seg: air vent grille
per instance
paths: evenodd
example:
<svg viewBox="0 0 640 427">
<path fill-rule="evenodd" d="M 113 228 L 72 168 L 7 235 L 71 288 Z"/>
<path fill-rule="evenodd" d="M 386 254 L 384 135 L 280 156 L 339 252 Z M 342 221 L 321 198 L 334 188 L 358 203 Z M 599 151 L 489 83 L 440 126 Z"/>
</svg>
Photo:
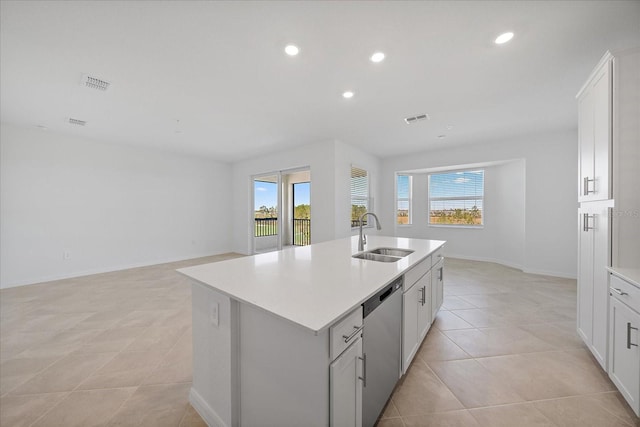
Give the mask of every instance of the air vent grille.
<svg viewBox="0 0 640 427">
<path fill-rule="evenodd" d="M 414 116 L 405 118 L 404 120 L 407 124 L 411 124 L 416 122 L 419 121 L 431 119 L 430 118 L 428 114 L 422 114 L 420 115 Z"/>
<path fill-rule="evenodd" d="M 85 126 L 87 122 L 83 120 L 73 118 L 69 118 L 69 123 L 75 125 L 81 126 Z"/>
<path fill-rule="evenodd" d="M 81 84 L 89 88 L 105 91 L 110 87 L 111 83 L 107 81 L 85 74 L 82 78 Z"/>
</svg>

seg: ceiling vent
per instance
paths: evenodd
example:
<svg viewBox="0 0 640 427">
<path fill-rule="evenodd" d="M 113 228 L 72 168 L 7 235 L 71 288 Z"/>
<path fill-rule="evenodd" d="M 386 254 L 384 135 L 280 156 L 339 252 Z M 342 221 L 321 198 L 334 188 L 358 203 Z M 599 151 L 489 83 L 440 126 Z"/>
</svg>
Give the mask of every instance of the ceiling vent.
<svg viewBox="0 0 640 427">
<path fill-rule="evenodd" d="M 87 122 L 86 121 L 73 118 L 69 118 L 69 120 L 68 120 L 70 124 L 81 126 L 85 126 Z"/>
<path fill-rule="evenodd" d="M 425 120 L 429 120 L 430 118 L 428 114 L 423 114 L 421 115 L 410 117 L 405 118 L 404 120 L 407 124 L 411 124 L 416 122 L 419 121 Z"/>
<path fill-rule="evenodd" d="M 111 83 L 107 81 L 91 76 L 87 74 L 83 74 L 81 82 L 81 85 L 90 88 L 105 91 L 110 87 Z"/>
</svg>

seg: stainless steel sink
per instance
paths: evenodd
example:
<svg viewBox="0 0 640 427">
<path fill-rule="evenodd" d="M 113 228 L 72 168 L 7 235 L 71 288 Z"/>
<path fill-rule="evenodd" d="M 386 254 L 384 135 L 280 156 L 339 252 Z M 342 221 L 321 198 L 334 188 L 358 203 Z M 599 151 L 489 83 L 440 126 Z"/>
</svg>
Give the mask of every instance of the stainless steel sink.
<svg viewBox="0 0 640 427">
<path fill-rule="evenodd" d="M 397 262 L 402 258 L 414 252 L 413 250 L 402 249 L 396 248 L 384 248 L 378 248 L 353 255 L 354 258 L 377 261 L 382 262 Z"/>
<path fill-rule="evenodd" d="M 404 257 L 414 252 L 413 250 L 394 248 L 383 247 L 381 248 L 377 248 L 366 252 L 374 254 L 386 255 L 390 256 L 399 257 Z"/>
<path fill-rule="evenodd" d="M 384 255 L 368 252 L 363 252 L 352 256 L 355 258 L 367 260 L 371 260 L 381 262 L 398 262 L 401 258 L 399 257 Z"/>
</svg>

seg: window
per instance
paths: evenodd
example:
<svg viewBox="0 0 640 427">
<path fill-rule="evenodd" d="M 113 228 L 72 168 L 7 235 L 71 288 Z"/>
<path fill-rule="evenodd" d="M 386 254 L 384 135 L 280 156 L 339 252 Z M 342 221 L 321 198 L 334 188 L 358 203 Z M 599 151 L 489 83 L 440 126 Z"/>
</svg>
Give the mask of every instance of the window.
<svg viewBox="0 0 640 427">
<path fill-rule="evenodd" d="M 351 191 L 351 228 L 359 226 L 358 219 L 363 213 L 368 212 L 370 207 L 369 190 L 369 181 L 367 171 L 358 167 L 352 166 L 351 171 L 350 185 Z M 363 219 L 363 224 L 366 225 L 367 223 L 368 216 Z"/>
<path fill-rule="evenodd" d="M 397 224 L 406 225 L 411 223 L 411 207 L 412 185 L 412 177 L 408 175 L 397 175 L 396 205 L 397 213 Z"/>
<path fill-rule="evenodd" d="M 429 225 L 483 226 L 483 203 L 484 181 L 484 170 L 475 170 L 429 174 Z"/>
</svg>

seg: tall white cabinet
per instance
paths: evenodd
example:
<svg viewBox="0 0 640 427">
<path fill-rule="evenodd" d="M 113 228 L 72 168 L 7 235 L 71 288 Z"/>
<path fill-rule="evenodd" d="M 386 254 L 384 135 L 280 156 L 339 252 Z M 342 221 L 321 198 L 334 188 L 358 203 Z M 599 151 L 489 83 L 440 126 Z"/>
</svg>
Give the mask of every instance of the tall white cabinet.
<svg viewBox="0 0 640 427">
<path fill-rule="evenodd" d="M 617 301 L 612 298 L 607 268 L 640 269 L 640 191 L 637 184 L 640 161 L 640 48 L 612 53 L 607 52 L 595 68 L 577 96 L 579 116 L 578 235 L 578 298 L 577 331 L 603 368 L 612 375 L 619 375 L 620 356 L 628 353 L 614 352 L 612 344 L 618 342 L 622 333 L 612 322 L 621 322 L 623 311 Z M 612 372 L 613 358 L 617 358 L 617 372 Z"/>
</svg>

